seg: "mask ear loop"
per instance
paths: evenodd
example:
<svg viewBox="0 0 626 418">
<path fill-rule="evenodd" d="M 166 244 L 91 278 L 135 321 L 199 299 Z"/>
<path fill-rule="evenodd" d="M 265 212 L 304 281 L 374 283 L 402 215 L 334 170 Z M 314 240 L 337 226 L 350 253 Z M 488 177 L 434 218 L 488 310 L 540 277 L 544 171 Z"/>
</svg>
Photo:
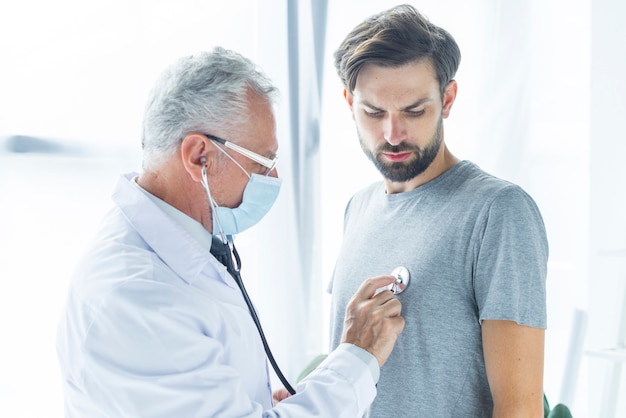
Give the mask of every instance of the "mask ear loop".
<svg viewBox="0 0 626 418">
<path fill-rule="evenodd" d="M 217 204 L 214 199 L 211 193 L 209 188 L 208 181 L 206 173 L 206 166 L 203 165 L 202 170 L 202 179 L 201 183 L 203 186 L 207 194 L 211 208 L 211 214 L 213 218 L 215 218 L 219 230 L 218 232 L 221 239 L 224 244 L 228 243 L 227 237 L 224 232 L 216 210 Z M 217 231 L 213 231 L 214 234 Z"/>
</svg>

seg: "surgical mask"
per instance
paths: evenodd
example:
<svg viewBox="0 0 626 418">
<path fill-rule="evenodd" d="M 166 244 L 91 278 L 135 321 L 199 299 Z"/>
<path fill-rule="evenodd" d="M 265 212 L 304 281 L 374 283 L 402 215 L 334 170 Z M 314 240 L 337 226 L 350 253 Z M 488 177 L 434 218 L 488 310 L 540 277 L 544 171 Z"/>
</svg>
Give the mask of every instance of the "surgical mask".
<svg viewBox="0 0 626 418">
<path fill-rule="evenodd" d="M 217 205 L 210 192 L 206 175 L 206 167 L 202 168 L 202 183 L 207 193 L 212 208 L 213 228 L 213 235 L 219 233 L 226 236 L 235 235 L 257 224 L 270 210 L 278 196 L 283 179 L 255 174 L 248 175 L 249 180 L 244 190 L 241 204 L 235 208 L 222 207 Z"/>
</svg>

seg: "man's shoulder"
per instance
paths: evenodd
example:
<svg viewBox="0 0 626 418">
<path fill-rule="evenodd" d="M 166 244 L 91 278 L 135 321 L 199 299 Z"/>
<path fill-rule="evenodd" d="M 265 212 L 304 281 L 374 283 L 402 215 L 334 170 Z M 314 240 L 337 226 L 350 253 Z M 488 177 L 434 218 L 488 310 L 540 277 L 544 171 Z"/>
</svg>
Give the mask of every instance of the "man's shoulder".
<svg viewBox="0 0 626 418">
<path fill-rule="evenodd" d="M 474 195 L 491 195 L 526 194 L 522 187 L 510 181 L 492 174 L 482 169 L 475 164 L 468 161 L 463 161 L 459 163 L 456 175 L 460 180 L 461 189 Z"/>
</svg>

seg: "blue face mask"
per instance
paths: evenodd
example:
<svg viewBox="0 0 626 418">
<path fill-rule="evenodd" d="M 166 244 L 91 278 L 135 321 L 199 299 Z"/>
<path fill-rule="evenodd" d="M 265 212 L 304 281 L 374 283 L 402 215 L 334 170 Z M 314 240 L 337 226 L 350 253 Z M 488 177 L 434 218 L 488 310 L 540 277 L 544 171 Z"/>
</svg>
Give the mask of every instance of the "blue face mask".
<svg viewBox="0 0 626 418">
<path fill-rule="evenodd" d="M 237 234 L 257 224 L 270 210 L 278 196 L 283 179 L 269 176 L 264 176 L 257 174 L 250 174 L 248 182 L 244 190 L 241 204 L 235 208 L 222 207 L 217 205 L 211 195 L 208 185 L 205 168 L 203 166 L 202 173 L 203 185 L 207 193 L 212 208 L 213 228 L 213 235 L 220 233 L 229 236 Z"/>
</svg>

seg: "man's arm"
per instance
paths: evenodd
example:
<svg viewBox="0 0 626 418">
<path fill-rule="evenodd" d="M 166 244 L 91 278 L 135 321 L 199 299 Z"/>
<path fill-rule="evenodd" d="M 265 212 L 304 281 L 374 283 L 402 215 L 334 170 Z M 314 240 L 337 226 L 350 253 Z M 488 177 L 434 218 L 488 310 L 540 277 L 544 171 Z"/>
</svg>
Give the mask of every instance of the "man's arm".
<svg viewBox="0 0 626 418">
<path fill-rule="evenodd" d="M 526 418 L 536 418 L 543 417 L 543 386 L 544 346 L 545 330 L 519 325 L 513 321 L 491 320 L 483 320 L 482 325 L 482 334 L 484 354 L 487 375 L 494 403 L 493 417 Z"/>
</svg>

